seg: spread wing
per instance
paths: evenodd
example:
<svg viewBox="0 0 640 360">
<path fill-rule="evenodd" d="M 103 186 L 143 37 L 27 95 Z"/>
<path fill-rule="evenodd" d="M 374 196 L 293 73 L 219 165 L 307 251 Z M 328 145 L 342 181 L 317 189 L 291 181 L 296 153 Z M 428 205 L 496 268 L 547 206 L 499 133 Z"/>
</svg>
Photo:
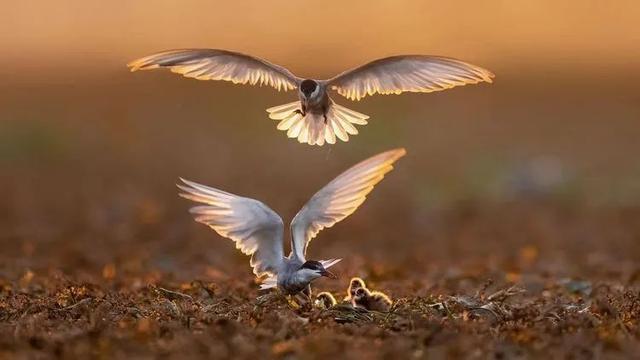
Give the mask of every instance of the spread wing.
<svg viewBox="0 0 640 360">
<path fill-rule="evenodd" d="M 279 90 L 291 90 L 296 88 L 299 82 L 298 78 L 285 68 L 255 57 L 235 52 L 215 49 L 183 49 L 179 50 L 171 50 L 158 53 L 132 61 L 127 65 L 132 71 L 153 69 L 163 67 L 169 68 L 172 72 L 180 74 L 186 77 L 202 80 L 219 80 L 230 81 L 235 84 L 268 85 Z"/>
<path fill-rule="evenodd" d="M 407 152 L 401 148 L 379 154 L 361 162 L 344 172 L 315 194 L 296 215 L 291 224 L 292 240 L 292 254 L 304 262 L 307 244 L 324 228 L 330 227 L 353 213 L 364 201 L 375 185 L 383 179 L 384 175 L 393 169 L 392 164 Z"/>
<path fill-rule="evenodd" d="M 359 100 L 368 95 L 378 94 L 399 94 L 403 92 L 434 92 L 468 84 L 475 84 L 483 81 L 491 83 L 494 76 L 490 71 L 462 61 L 450 58 L 420 55 L 408 55 L 406 56 L 395 56 L 376 60 L 354 69 L 342 73 L 331 79 L 327 80 L 327 84 L 341 95 L 352 100 Z"/>
<path fill-rule="evenodd" d="M 277 274 L 283 262 L 283 223 L 280 217 L 271 209 L 257 200 L 242 197 L 186 180 L 180 179 L 186 185 L 176 185 L 183 191 L 180 196 L 206 205 L 191 207 L 190 212 L 195 215 L 195 220 L 209 226 L 221 236 L 226 237 L 234 241 L 237 248 L 244 254 L 252 256 L 250 263 L 256 276 Z"/>
</svg>

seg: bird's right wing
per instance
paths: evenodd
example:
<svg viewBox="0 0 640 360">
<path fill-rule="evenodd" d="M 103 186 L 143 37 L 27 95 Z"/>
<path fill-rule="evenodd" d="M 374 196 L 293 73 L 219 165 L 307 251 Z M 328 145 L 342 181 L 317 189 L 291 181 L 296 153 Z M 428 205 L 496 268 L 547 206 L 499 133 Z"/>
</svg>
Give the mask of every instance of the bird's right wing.
<svg viewBox="0 0 640 360">
<path fill-rule="evenodd" d="M 190 181 L 181 179 L 184 185 L 176 185 L 183 191 L 180 196 L 206 205 L 191 207 L 190 212 L 195 215 L 195 220 L 209 226 L 221 236 L 226 237 L 234 241 L 237 248 L 244 254 L 252 256 L 250 263 L 256 276 L 277 274 L 283 263 L 283 223 L 279 215 L 258 200 L 242 197 Z"/>
<path fill-rule="evenodd" d="M 308 244 L 323 228 L 331 227 L 351 214 L 362 204 L 375 185 L 383 179 L 384 175 L 393 169 L 392 164 L 406 153 L 405 149 L 401 148 L 381 153 L 359 163 L 344 172 L 315 194 L 296 215 L 291 224 L 292 240 L 292 252 L 295 257 L 301 260 L 305 260 L 305 255 Z"/>
<path fill-rule="evenodd" d="M 359 100 L 368 95 L 379 94 L 399 94 L 403 92 L 421 92 L 425 93 L 444 90 L 458 86 L 483 82 L 491 83 L 494 76 L 491 72 L 478 66 L 455 59 L 435 56 L 415 55 L 407 55 L 403 56 L 395 56 L 376 60 L 362 66 L 344 72 L 327 81 L 327 85 L 341 95 L 352 100 Z"/>
<path fill-rule="evenodd" d="M 195 78 L 199 80 L 219 80 L 230 81 L 235 84 L 268 85 L 278 90 L 294 90 L 301 80 L 285 68 L 255 57 L 232 51 L 213 49 L 182 49 L 180 50 L 171 50 L 157 53 L 132 61 L 127 65 L 132 71 L 153 69 L 163 67 L 169 68 L 172 72 L 180 74 L 186 77 Z"/>
</svg>

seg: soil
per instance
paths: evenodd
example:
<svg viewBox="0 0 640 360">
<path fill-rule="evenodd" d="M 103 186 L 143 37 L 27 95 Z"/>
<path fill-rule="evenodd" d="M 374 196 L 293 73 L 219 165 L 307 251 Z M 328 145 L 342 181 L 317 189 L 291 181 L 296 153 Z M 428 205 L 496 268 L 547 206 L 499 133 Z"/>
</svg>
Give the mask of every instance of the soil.
<svg viewBox="0 0 640 360">
<path fill-rule="evenodd" d="M 454 260 L 422 262 L 418 256 L 383 260 L 360 255 L 348 256 L 336 268 L 343 276 L 338 280 L 317 281 L 313 291 L 330 290 L 338 297 L 339 305 L 329 310 L 295 306 L 273 293 L 259 292 L 244 256 L 233 257 L 221 270 L 192 254 L 187 246 L 173 255 L 191 259 L 187 274 L 176 269 L 167 271 L 150 260 L 143 246 L 99 267 L 86 257 L 87 250 L 73 241 L 38 246 L 22 239 L 17 239 L 14 260 L 4 263 L 0 280 L 0 351 L 4 358 L 150 358 L 154 357 L 185 358 L 213 357 L 218 358 L 317 358 L 321 357 L 370 358 L 525 358 L 546 356 L 580 358 L 628 358 L 640 351 L 640 267 L 637 261 L 639 228 L 634 221 L 638 216 L 638 209 L 610 209 L 606 211 L 588 211 L 573 207 L 567 209 L 545 204 L 507 204 L 488 210 L 484 207 L 444 212 L 434 221 L 442 231 L 429 237 L 449 236 L 452 251 L 469 238 L 479 239 L 470 248 L 472 254 L 482 239 L 492 250 L 484 256 L 467 255 Z M 373 289 L 385 291 L 395 300 L 390 313 L 358 311 L 342 301 L 350 275 L 362 275 Z M 505 243 L 500 255 L 490 254 L 501 247 L 499 240 L 518 236 L 518 228 L 524 225 L 517 214 L 527 214 L 526 218 L 545 217 L 535 227 L 543 230 L 548 241 L 513 249 Z M 616 259 L 610 252 L 584 254 L 581 249 L 602 236 L 614 237 L 609 246 L 627 254 Z M 579 233 L 571 251 L 554 251 L 554 236 Z M 215 239 L 219 248 L 233 247 L 221 239 Z M 52 258 L 62 259 L 61 263 L 44 266 Z M 109 251 L 97 247 L 99 260 Z"/>
</svg>

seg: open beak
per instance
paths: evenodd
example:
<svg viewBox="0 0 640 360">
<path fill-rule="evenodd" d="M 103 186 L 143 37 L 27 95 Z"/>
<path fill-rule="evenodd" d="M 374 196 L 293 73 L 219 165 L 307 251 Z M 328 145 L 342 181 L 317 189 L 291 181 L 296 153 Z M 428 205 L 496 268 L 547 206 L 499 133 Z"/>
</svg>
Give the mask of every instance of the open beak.
<svg viewBox="0 0 640 360">
<path fill-rule="evenodd" d="M 337 279 L 338 277 L 333 273 L 325 269 L 321 272 L 321 276 L 326 277 L 333 279 Z"/>
</svg>

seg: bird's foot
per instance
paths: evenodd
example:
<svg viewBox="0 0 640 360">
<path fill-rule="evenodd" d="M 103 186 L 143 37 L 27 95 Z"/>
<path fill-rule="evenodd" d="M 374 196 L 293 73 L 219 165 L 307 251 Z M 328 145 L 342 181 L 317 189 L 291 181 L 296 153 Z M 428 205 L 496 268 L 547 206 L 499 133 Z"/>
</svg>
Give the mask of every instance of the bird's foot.
<svg viewBox="0 0 640 360">
<path fill-rule="evenodd" d="M 327 123 L 327 118 L 326 114 L 323 114 L 324 122 L 325 126 Z"/>
<path fill-rule="evenodd" d="M 301 308 L 301 304 L 299 304 L 298 299 L 292 296 L 287 296 L 286 298 L 289 306 L 294 309 L 296 309 L 296 310 Z"/>
<path fill-rule="evenodd" d="M 299 114 L 304 117 L 305 115 L 306 117 L 306 112 L 304 112 L 304 111 L 300 109 L 296 109 L 294 112 L 294 113 Z"/>
</svg>

